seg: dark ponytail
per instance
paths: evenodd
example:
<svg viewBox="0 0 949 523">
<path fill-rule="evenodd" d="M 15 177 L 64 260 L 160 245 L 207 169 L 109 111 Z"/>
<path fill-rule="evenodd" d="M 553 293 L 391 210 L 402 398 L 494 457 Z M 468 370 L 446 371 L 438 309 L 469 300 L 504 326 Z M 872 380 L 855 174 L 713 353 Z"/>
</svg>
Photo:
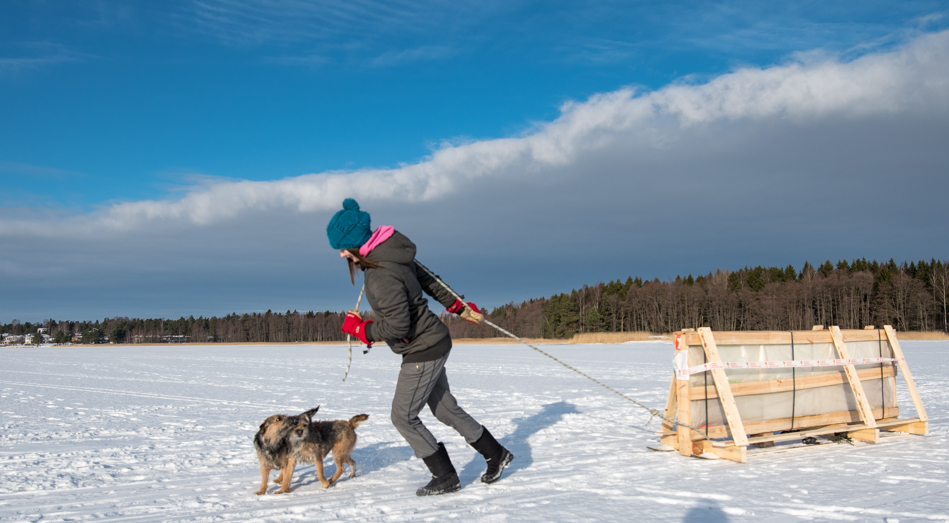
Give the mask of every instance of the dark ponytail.
<svg viewBox="0 0 949 523">
<path fill-rule="evenodd" d="M 349 272 L 352 284 L 355 285 L 355 272 L 357 263 L 362 270 L 369 268 L 377 268 L 381 266 L 363 257 L 359 252 L 359 248 L 354 248 L 345 250 L 358 260 L 358 262 L 354 262 L 352 258 L 347 257 Z"/>
</svg>

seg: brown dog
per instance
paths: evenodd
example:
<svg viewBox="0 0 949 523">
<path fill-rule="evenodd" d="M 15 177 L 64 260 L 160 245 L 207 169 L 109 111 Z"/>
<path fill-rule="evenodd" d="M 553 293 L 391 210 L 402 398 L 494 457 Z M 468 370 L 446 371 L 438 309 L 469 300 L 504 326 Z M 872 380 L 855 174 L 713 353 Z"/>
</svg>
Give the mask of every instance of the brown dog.
<svg viewBox="0 0 949 523">
<path fill-rule="evenodd" d="M 300 418 L 305 416 L 308 420 L 318 411 L 319 407 L 295 416 L 289 416 L 281 414 L 276 414 L 269 417 L 261 424 L 253 441 L 260 465 L 262 479 L 260 489 L 255 493 L 259 495 L 266 494 L 270 471 L 276 469 L 281 471 L 275 482 L 280 483 L 281 487 L 276 493 L 283 493 L 288 492 L 294 466 L 289 440 L 290 433 L 297 425 Z"/>
<path fill-rule="evenodd" d="M 344 471 L 344 465 L 349 464 L 351 471 L 350 478 L 356 477 L 356 462 L 350 457 L 358 438 L 354 429 L 369 417 L 366 413 L 355 416 L 348 421 L 341 420 L 329 421 L 311 421 L 311 414 L 305 413 L 298 417 L 296 425 L 291 431 L 289 436 L 292 458 L 290 463 L 283 473 L 285 478 L 293 473 L 294 461 L 315 463 L 318 478 L 323 488 L 327 488 L 339 479 Z M 327 480 L 324 473 L 323 460 L 331 451 L 337 468 L 331 479 Z"/>
</svg>

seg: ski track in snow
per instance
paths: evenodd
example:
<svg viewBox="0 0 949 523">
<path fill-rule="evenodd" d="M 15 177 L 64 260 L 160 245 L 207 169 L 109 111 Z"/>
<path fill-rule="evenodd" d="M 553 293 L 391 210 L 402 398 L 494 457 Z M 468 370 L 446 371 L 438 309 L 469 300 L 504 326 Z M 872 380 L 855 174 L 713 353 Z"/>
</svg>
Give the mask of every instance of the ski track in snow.
<svg viewBox="0 0 949 523">
<path fill-rule="evenodd" d="M 381 346 L 366 356 L 356 353 L 349 379 L 341 381 L 346 362 L 346 346 L 277 346 L 1 348 L 0 359 L 0 521 L 262 521 L 607 521 L 949 521 L 949 363 L 949 342 L 905 342 L 901 343 L 930 418 L 930 436 L 886 435 L 880 444 L 778 445 L 779 451 L 751 452 L 748 464 L 696 459 L 647 450 L 646 445 L 658 445 L 658 419 L 645 428 L 649 413 L 533 351 L 519 345 L 457 345 L 447 364 L 452 389 L 463 406 L 517 456 L 498 484 L 480 484 L 485 462 L 458 435 L 423 412 L 426 423 L 447 447 L 464 486 L 455 494 L 418 499 L 414 493 L 430 476 L 387 419 L 400 359 Z M 345 419 L 363 412 L 371 416 L 357 431 L 360 439 L 353 454 L 360 475 L 322 490 L 311 464 L 296 468 L 291 494 L 255 496 L 260 477 L 252 439 L 264 417 L 277 412 L 293 414 L 320 405 L 322 419 Z M 672 372 L 670 342 L 643 342 L 617 345 L 548 345 L 544 350 L 646 405 L 663 408 Z M 903 418 L 914 416 L 912 403 L 900 377 L 899 402 Z"/>
</svg>

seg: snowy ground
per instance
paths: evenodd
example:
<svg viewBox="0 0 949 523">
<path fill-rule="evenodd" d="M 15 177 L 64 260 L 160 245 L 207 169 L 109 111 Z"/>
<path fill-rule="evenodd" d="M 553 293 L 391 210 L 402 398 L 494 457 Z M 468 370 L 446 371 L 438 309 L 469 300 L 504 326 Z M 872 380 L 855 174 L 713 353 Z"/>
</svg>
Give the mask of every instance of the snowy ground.
<svg viewBox="0 0 949 523">
<path fill-rule="evenodd" d="M 892 436 L 877 444 L 834 444 L 753 455 L 747 464 L 689 458 L 647 450 L 656 443 L 657 420 L 645 427 L 649 414 L 522 345 L 458 345 L 447 365 L 452 388 L 462 404 L 517 456 L 501 481 L 489 486 L 478 482 L 485 463 L 461 438 L 425 414 L 428 424 L 448 448 L 465 487 L 457 494 L 419 499 L 413 494 L 429 475 L 388 421 L 388 409 L 399 360 L 382 345 L 365 357 L 357 351 L 349 379 L 341 381 L 346 361 L 346 346 L 77 347 L 0 349 L 0 521 L 407 521 L 479 520 L 484 521 L 949 521 L 949 342 L 903 342 L 903 346 L 931 420 L 929 437 Z M 354 455 L 360 474 L 323 491 L 311 465 L 296 469 L 292 494 L 255 496 L 260 476 L 251 440 L 263 418 L 276 412 L 296 413 L 320 404 L 324 420 L 368 413 Z M 672 345 L 661 341 L 618 345 L 544 346 L 549 352 L 645 404 L 663 407 L 671 374 Z M 904 417 L 915 415 L 904 388 L 899 395 Z"/>
</svg>

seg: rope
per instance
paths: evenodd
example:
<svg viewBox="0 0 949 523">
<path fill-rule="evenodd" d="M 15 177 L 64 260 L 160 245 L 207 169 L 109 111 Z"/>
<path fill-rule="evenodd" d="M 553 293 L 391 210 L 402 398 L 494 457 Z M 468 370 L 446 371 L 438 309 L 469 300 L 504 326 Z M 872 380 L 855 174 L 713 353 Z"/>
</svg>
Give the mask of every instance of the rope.
<svg viewBox="0 0 949 523">
<path fill-rule="evenodd" d="M 352 345 L 351 336 L 347 333 L 348 353 L 348 360 L 345 372 L 342 381 L 345 381 L 346 377 L 347 377 L 350 370 L 352 359 Z M 358 313 L 362 297 L 365 291 L 365 281 L 358 297 L 356 306 L 354 311 Z"/>
<path fill-rule="evenodd" d="M 519 337 L 484 318 L 483 322 L 502 333 L 516 340 L 578 374 L 636 405 L 648 411 L 651 415 L 645 425 L 648 425 L 656 417 L 668 422 L 672 425 L 673 429 L 678 425 L 684 426 L 694 431 L 703 438 L 708 439 L 702 432 L 702 430 L 691 425 L 681 423 L 674 419 L 668 417 L 658 410 L 647 406 L 627 396 L 611 387 L 588 375 L 531 344 Z M 414 260 L 416 264 L 434 279 L 465 306 L 467 308 L 471 308 L 464 302 L 463 298 L 452 289 L 438 276 L 417 260 Z"/>
</svg>

